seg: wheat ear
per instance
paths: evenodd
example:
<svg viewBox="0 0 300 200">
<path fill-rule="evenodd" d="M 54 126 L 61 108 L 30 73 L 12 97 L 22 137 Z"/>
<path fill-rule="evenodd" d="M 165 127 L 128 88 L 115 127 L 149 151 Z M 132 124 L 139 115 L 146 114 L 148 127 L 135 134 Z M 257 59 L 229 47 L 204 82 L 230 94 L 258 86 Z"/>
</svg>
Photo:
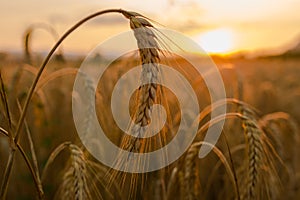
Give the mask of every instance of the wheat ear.
<svg viewBox="0 0 300 200">
<path fill-rule="evenodd" d="M 160 59 L 159 57 L 158 46 L 155 35 L 150 28 L 153 27 L 152 24 L 145 19 L 134 15 L 130 15 L 126 17 L 130 19 L 130 26 L 134 33 L 137 43 L 139 50 L 140 59 L 142 64 L 141 81 L 141 85 L 138 90 L 139 94 L 137 110 L 135 114 L 134 121 L 135 124 L 132 128 L 132 135 L 136 136 L 131 138 L 129 142 L 125 140 L 125 149 L 131 152 L 135 151 L 139 152 L 141 148 L 142 139 L 137 138 L 146 134 L 146 130 L 144 127 L 150 123 L 151 107 L 154 103 L 156 99 L 157 89 L 157 84 L 156 84 L 158 77 L 158 63 Z"/>
<path fill-rule="evenodd" d="M 197 176 L 196 171 L 198 170 L 196 166 L 196 159 L 199 153 L 199 149 L 201 145 L 203 145 L 210 146 L 223 164 L 235 190 L 236 195 L 238 195 L 239 194 L 237 185 L 234 177 L 234 173 L 222 151 L 215 146 L 209 143 L 202 141 L 194 143 L 190 146 L 190 147 L 185 157 L 184 169 L 184 173 L 185 195 L 185 199 L 191 200 L 198 199 L 200 198 L 200 194 L 199 189 L 201 189 L 201 185 L 199 186 L 198 186 L 196 181 L 198 177 Z"/>
<path fill-rule="evenodd" d="M 260 180 L 259 182 L 261 170 L 263 163 L 263 158 L 264 154 L 263 149 L 262 134 L 263 134 L 259 126 L 258 122 L 255 118 L 254 113 L 250 109 L 246 108 L 248 107 L 240 106 L 241 112 L 245 117 L 242 121 L 242 127 L 243 127 L 246 140 L 247 156 L 247 162 L 248 160 L 247 169 L 247 180 L 245 189 L 242 195 L 242 199 L 257 199 Z"/>
<path fill-rule="evenodd" d="M 198 146 L 192 145 L 189 149 L 186 156 L 184 166 L 184 173 L 185 197 L 186 200 L 192 200 L 197 199 L 197 193 L 196 195 L 197 188 L 195 183 L 196 183 L 196 159 L 199 151 Z"/>
<path fill-rule="evenodd" d="M 63 177 L 63 181 L 59 189 L 60 194 L 59 198 L 66 199 L 71 199 L 80 200 L 89 199 L 90 197 L 89 190 L 87 186 L 87 179 L 86 181 L 87 173 L 87 169 L 86 162 L 87 162 L 81 149 L 77 146 L 73 144 L 70 144 L 69 147 L 71 154 L 71 159 L 70 166 L 66 172 L 65 172 Z"/>
<path fill-rule="evenodd" d="M 128 129 L 131 135 L 124 134 L 120 146 L 123 149 L 133 153 L 140 153 L 148 151 L 151 147 L 151 139 L 147 138 L 141 138 L 146 136 L 151 130 L 147 128 L 151 121 L 150 117 L 152 110 L 151 108 L 153 104 L 157 103 L 158 85 L 156 84 L 159 74 L 159 48 L 155 34 L 153 31 L 153 25 L 142 16 L 136 13 L 131 12 L 122 14 L 129 19 L 131 29 L 132 29 L 137 43 L 140 62 L 142 66 L 142 69 L 140 77 L 140 87 L 138 88 L 136 106 L 134 111 L 133 120 Z M 145 178 L 144 175 L 140 176 L 137 174 L 132 174 L 130 187 L 129 190 L 129 198 L 135 198 L 139 186 L 141 187 L 140 191 L 143 190 Z M 133 167 L 126 165 L 127 158 L 119 158 L 116 159 L 116 165 L 124 165 L 127 167 Z M 135 164 L 141 166 L 146 164 L 139 160 Z M 124 182 L 127 174 L 123 174 L 122 188 L 124 186 Z M 142 183 L 138 186 L 138 180 L 140 177 Z"/>
</svg>

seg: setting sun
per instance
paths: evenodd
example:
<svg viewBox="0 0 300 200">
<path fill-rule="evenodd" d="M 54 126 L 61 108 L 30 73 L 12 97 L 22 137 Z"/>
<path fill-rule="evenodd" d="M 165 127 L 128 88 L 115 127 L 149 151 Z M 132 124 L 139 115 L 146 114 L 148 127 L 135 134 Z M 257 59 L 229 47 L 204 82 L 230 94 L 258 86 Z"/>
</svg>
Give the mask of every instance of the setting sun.
<svg viewBox="0 0 300 200">
<path fill-rule="evenodd" d="M 227 53 L 233 49 L 233 35 L 231 30 L 227 29 L 218 29 L 214 30 L 202 33 L 196 36 L 195 39 L 204 50 L 210 53 Z"/>
</svg>

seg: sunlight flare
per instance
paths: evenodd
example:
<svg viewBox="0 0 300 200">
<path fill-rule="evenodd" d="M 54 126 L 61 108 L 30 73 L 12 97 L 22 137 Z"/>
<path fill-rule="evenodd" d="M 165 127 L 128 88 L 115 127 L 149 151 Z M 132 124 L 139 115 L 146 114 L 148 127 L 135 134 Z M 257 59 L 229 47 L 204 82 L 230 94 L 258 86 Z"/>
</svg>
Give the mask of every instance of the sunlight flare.
<svg viewBox="0 0 300 200">
<path fill-rule="evenodd" d="M 206 51 L 209 53 L 227 53 L 233 50 L 233 34 L 231 30 L 229 29 L 221 28 L 223 29 L 217 29 L 205 32 L 198 35 L 194 37 L 196 42 Z"/>
</svg>

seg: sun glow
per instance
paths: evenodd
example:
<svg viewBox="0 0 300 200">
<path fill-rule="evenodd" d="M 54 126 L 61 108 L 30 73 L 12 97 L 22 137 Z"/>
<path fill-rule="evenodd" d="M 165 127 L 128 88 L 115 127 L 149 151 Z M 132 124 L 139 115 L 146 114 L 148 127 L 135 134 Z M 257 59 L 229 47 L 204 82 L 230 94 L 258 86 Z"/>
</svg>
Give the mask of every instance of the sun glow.
<svg viewBox="0 0 300 200">
<path fill-rule="evenodd" d="M 216 29 L 214 30 L 202 33 L 194 37 L 196 41 L 203 49 L 209 53 L 214 53 L 221 54 L 228 53 L 233 50 L 233 34 L 231 30 L 229 29 Z"/>
</svg>

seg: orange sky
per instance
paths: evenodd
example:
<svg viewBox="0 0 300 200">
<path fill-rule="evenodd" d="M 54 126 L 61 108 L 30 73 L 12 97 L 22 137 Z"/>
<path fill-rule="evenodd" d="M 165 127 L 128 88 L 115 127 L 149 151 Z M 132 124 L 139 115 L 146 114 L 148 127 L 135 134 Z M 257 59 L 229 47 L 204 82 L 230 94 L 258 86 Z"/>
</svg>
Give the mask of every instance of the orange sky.
<svg viewBox="0 0 300 200">
<path fill-rule="evenodd" d="M 109 1 L 99 0 L 54 0 L 50 1 L 28 0 L 24 1 L 20 0 L 9 1 L 5 0 L 0 3 L 1 26 L 0 51 L 12 50 L 17 51 L 22 51 L 22 36 L 24 31 L 30 24 L 44 22 L 53 25 L 60 35 L 68 28 L 81 18 L 93 12 L 108 8 L 122 8 L 137 11 L 155 20 L 169 28 L 179 31 L 191 37 L 195 40 L 206 50 L 212 52 L 228 52 L 246 50 L 261 50 L 281 47 L 287 44 L 291 44 L 293 40 L 300 37 L 300 16 L 299 12 L 300 4 L 300 0 L 246 0 L 242 1 L 230 0 L 145 0 L 113 0 Z M 99 18 L 81 28 L 64 43 L 64 49 L 67 51 L 77 52 L 75 51 L 85 52 L 89 51 L 99 43 L 112 35 L 129 29 L 128 22 L 118 15 L 111 15 Z M 54 41 L 46 32 L 40 31 L 36 31 L 32 45 L 34 50 L 48 50 Z"/>
</svg>

